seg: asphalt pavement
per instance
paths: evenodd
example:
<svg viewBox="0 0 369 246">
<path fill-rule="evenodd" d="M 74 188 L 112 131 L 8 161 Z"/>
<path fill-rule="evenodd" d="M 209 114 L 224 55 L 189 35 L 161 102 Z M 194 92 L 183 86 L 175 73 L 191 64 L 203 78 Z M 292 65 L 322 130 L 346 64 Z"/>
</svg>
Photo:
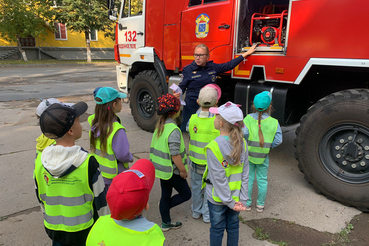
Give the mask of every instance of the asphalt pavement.
<svg viewBox="0 0 369 246">
<path fill-rule="evenodd" d="M 0 169 L 0 198 L 0 246 L 5 245 L 19 246 L 28 245 L 51 245 L 51 240 L 47 237 L 43 225 L 43 218 L 35 195 L 33 177 L 36 138 L 41 134 L 36 118 L 35 111 L 39 101 L 35 99 L 6 102 L 0 102 Z M 255 209 L 250 212 L 241 212 L 241 217 L 245 220 L 268 218 L 281 219 L 322 231 L 337 233 L 356 215 L 360 213 L 357 209 L 344 206 L 341 204 L 327 199 L 323 196 L 315 193 L 313 188 L 305 181 L 303 175 L 298 169 L 294 154 L 293 140 L 296 126 L 283 128 L 283 144 L 270 153 L 269 186 L 264 213 L 257 213 Z M 171 230 L 164 233 L 166 240 L 165 245 L 209 245 L 209 225 L 199 220 L 192 219 L 190 208 L 191 200 L 172 209 L 171 214 L 174 220 L 183 222 L 183 227 L 177 230 Z M 131 151 L 135 158 L 149 158 L 149 149 L 151 141 L 152 133 L 141 130 L 134 121 L 128 104 L 123 104 L 123 109 L 119 115 L 126 129 Z M 160 198 L 160 185 L 157 179 L 149 199 L 150 209 L 143 214 L 149 220 L 157 223 L 161 221 L 157 204 Z M 271 243 L 254 239 L 252 235 L 254 231 L 245 224 L 240 224 L 240 245 L 272 245 Z M 86 114 L 92 114 L 95 106 L 91 93 L 83 96 L 76 96 L 59 98 L 66 102 L 77 102 L 81 100 L 85 101 L 90 106 Z M 89 145 L 87 115 L 83 115 L 82 119 L 83 137 L 76 143 L 87 149 Z M 188 136 L 184 135 L 185 142 L 188 147 Z"/>
<path fill-rule="evenodd" d="M 66 102 L 72 102 L 85 101 L 89 106 L 87 114 L 82 117 L 83 135 L 76 143 L 87 149 L 89 145 L 87 116 L 93 113 L 95 104 L 91 95 L 94 88 L 98 86 L 111 86 L 116 87 L 115 64 L 100 64 L 98 69 L 93 65 L 80 67 L 68 65 L 60 66 L 10 66 L 0 68 L 0 196 L 0 246 L 51 245 L 51 241 L 44 230 L 42 213 L 35 195 L 33 178 L 36 138 L 41 134 L 35 113 L 40 98 L 56 97 Z M 250 212 L 241 212 L 242 220 L 255 220 L 265 218 L 272 218 L 284 220 L 324 232 L 336 233 L 341 231 L 354 216 L 361 213 L 357 209 L 348 207 L 334 201 L 329 200 L 315 192 L 312 186 L 305 181 L 303 175 L 298 169 L 294 154 L 295 150 L 293 146 L 296 126 L 282 128 L 283 134 L 283 144 L 270 152 L 270 164 L 268 178 L 269 183 L 265 209 L 263 213 L 257 213 L 255 209 Z M 192 219 L 190 208 L 191 200 L 172 209 L 171 214 L 174 220 L 183 222 L 183 227 L 177 230 L 171 230 L 164 233 L 166 240 L 165 245 L 209 245 L 209 225 L 199 220 Z M 139 128 L 131 115 L 129 105 L 125 102 L 119 115 L 126 129 L 131 151 L 136 160 L 140 158 L 149 158 L 149 151 L 152 134 Z M 160 185 L 157 179 L 149 199 L 150 209 L 143 213 L 149 220 L 160 224 L 160 216 L 157 204 L 160 198 Z M 244 224 L 240 224 L 240 245 L 264 246 L 273 244 L 266 241 L 262 241 L 252 238 L 253 229 Z M 253 200 L 256 201 L 257 188 L 254 184 Z M 185 133 L 184 138 L 188 147 L 188 137 Z"/>
</svg>

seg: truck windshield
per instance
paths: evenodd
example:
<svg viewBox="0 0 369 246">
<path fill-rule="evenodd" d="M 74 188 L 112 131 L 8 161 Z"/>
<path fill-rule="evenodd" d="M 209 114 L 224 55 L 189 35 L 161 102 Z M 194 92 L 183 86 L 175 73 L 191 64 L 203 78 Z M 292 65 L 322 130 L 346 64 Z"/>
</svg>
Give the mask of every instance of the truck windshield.
<svg viewBox="0 0 369 246">
<path fill-rule="evenodd" d="M 143 0 L 125 0 L 124 2 L 124 6 L 122 16 L 122 18 L 134 16 L 142 15 L 143 5 Z"/>
</svg>

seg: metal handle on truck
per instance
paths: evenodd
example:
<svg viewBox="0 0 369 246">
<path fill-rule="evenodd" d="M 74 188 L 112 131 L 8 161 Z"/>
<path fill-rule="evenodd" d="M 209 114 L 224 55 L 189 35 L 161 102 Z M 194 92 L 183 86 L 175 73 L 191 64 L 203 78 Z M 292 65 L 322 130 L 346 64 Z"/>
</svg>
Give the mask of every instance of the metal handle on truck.
<svg viewBox="0 0 369 246">
<path fill-rule="evenodd" d="M 230 27 L 230 25 L 226 24 L 218 26 L 218 29 L 229 29 Z"/>
</svg>

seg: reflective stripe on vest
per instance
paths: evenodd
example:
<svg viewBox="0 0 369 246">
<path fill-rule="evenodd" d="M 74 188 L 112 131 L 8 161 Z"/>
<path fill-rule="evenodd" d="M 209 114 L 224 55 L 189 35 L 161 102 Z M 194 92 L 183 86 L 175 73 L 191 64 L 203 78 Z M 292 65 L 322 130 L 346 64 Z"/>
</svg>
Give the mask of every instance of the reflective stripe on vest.
<svg viewBox="0 0 369 246">
<path fill-rule="evenodd" d="M 170 135 L 175 129 L 179 130 L 181 136 L 180 153 L 183 163 L 185 166 L 186 170 L 188 170 L 187 165 L 187 160 L 184 143 L 182 135 L 178 126 L 173 123 L 165 124 L 163 132 L 161 136 L 157 139 L 157 130 L 154 131 L 150 148 L 150 161 L 154 164 L 156 177 L 162 179 L 167 180 L 171 178 L 173 174 L 172 160 L 168 144 L 168 139 Z"/>
<path fill-rule="evenodd" d="M 70 173 L 63 177 L 55 178 L 44 168 L 41 162 L 41 155 L 37 156 L 34 173 L 38 188 L 38 195 L 45 208 L 44 219 L 44 224 L 47 229 L 54 230 L 72 232 L 80 231 L 91 227 L 94 222 L 93 215 L 93 205 L 94 195 L 89 186 L 88 165 L 90 154 L 81 165 Z"/>
<path fill-rule="evenodd" d="M 220 134 L 219 130 L 215 129 L 214 125 L 215 115 L 211 118 L 200 118 L 197 114 L 193 114 L 189 121 L 189 133 L 190 137 L 189 150 L 189 157 L 191 161 L 199 165 L 206 165 L 206 158 L 204 153 L 204 149 L 208 143 L 215 139 Z"/>
<path fill-rule="evenodd" d="M 95 143 L 96 147 L 94 153 L 90 153 L 98 160 L 100 168 L 102 176 L 109 179 L 113 179 L 118 173 L 118 167 L 116 158 L 114 152 L 112 148 L 112 141 L 115 134 L 119 129 L 126 129 L 118 122 L 114 122 L 113 125 L 113 129 L 110 135 L 108 136 L 107 141 L 107 149 L 105 155 L 103 155 L 100 146 L 100 138 L 97 138 Z M 96 115 L 92 115 L 87 119 L 91 127 L 92 123 L 92 122 L 95 116 Z M 127 169 L 128 167 L 128 163 L 123 163 L 123 164 Z M 90 130 L 90 137 L 91 135 L 92 134 Z"/>
<path fill-rule="evenodd" d="M 272 117 L 269 117 L 261 121 L 261 130 L 263 134 L 264 138 L 264 146 L 265 147 L 261 148 L 259 142 L 259 136 L 258 132 L 259 132 L 258 120 L 255 120 L 252 116 L 248 115 L 244 118 L 244 122 L 247 127 L 249 131 L 248 145 L 249 155 L 249 161 L 255 164 L 262 164 L 268 155 L 277 130 L 278 125 L 278 121 Z"/>
<path fill-rule="evenodd" d="M 225 160 L 222 155 L 217 142 L 216 141 L 212 141 L 207 145 L 205 149 L 205 154 L 208 147 L 212 151 L 218 160 L 220 165 L 222 165 L 225 171 L 226 178 L 231 192 L 232 199 L 236 201 L 239 201 L 241 185 L 242 185 L 242 175 L 244 164 L 245 163 L 241 163 L 241 165 L 234 166 L 229 164 L 225 165 L 223 164 Z M 202 181 L 202 188 L 203 188 L 207 185 L 205 181 L 207 178 L 208 170 L 208 166 L 206 166 Z M 221 200 L 212 186 L 212 197 L 214 201 L 218 202 L 222 202 Z M 246 152 L 247 150 L 247 145 L 244 139 L 244 148 Z"/>
<path fill-rule="evenodd" d="M 103 245 L 111 246 L 132 245 L 163 246 L 165 238 L 161 229 L 157 224 L 145 231 L 135 231 L 121 226 L 117 224 L 109 215 L 105 215 L 100 217 L 91 230 L 89 234 L 87 239 L 86 246 L 97 246 L 103 242 Z"/>
</svg>

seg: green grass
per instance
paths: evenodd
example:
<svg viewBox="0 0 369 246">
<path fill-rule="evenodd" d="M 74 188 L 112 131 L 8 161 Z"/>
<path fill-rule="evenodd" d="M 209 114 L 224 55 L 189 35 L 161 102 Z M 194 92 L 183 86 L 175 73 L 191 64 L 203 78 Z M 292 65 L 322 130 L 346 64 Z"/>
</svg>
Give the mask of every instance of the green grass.
<svg viewBox="0 0 369 246">
<path fill-rule="evenodd" d="M 27 62 L 26 62 L 22 60 L 0 60 L 0 65 L 20 65 L 39 64 L 46 64 L 44 65 L 51 64 L 90 64 L 85 60 L 58 60 L 50 59 L 48 60 L 30 60 Z M 92 63 L 94 64 L 99 63 L 117 63 L 114 59 L 111 59 L 107 60 L 92 60 L 91 64 Z"/>
<path fill-rule="evenodd" d="M 289 243 L 281 241 L 270 241 L 274 244 L 276 244 L 280 246 L 289 246 Z"/>
<path fill-rule="evenodd" d="M 322 246 L 331 246 L 336 245 L 343 246 L 347 246 L 351 245 L 348 236 L 354 228 L 354 226 L 353 225 L 348 223 L 345 228 L 342 229 L 341 232 L 338 233 L 334 235 L 334 237 L 333 242 L 329 243 L 322 244 Z"/>
<path fill-rule="evenodd" d="M 263 232 L 263 228 L 261 228 L 257 227 L 256 229 L 255 227 L 255 234 L 257 239 L 261 240 L 265 240 L 269 239 L 269 235 Z"/>
</svg>

